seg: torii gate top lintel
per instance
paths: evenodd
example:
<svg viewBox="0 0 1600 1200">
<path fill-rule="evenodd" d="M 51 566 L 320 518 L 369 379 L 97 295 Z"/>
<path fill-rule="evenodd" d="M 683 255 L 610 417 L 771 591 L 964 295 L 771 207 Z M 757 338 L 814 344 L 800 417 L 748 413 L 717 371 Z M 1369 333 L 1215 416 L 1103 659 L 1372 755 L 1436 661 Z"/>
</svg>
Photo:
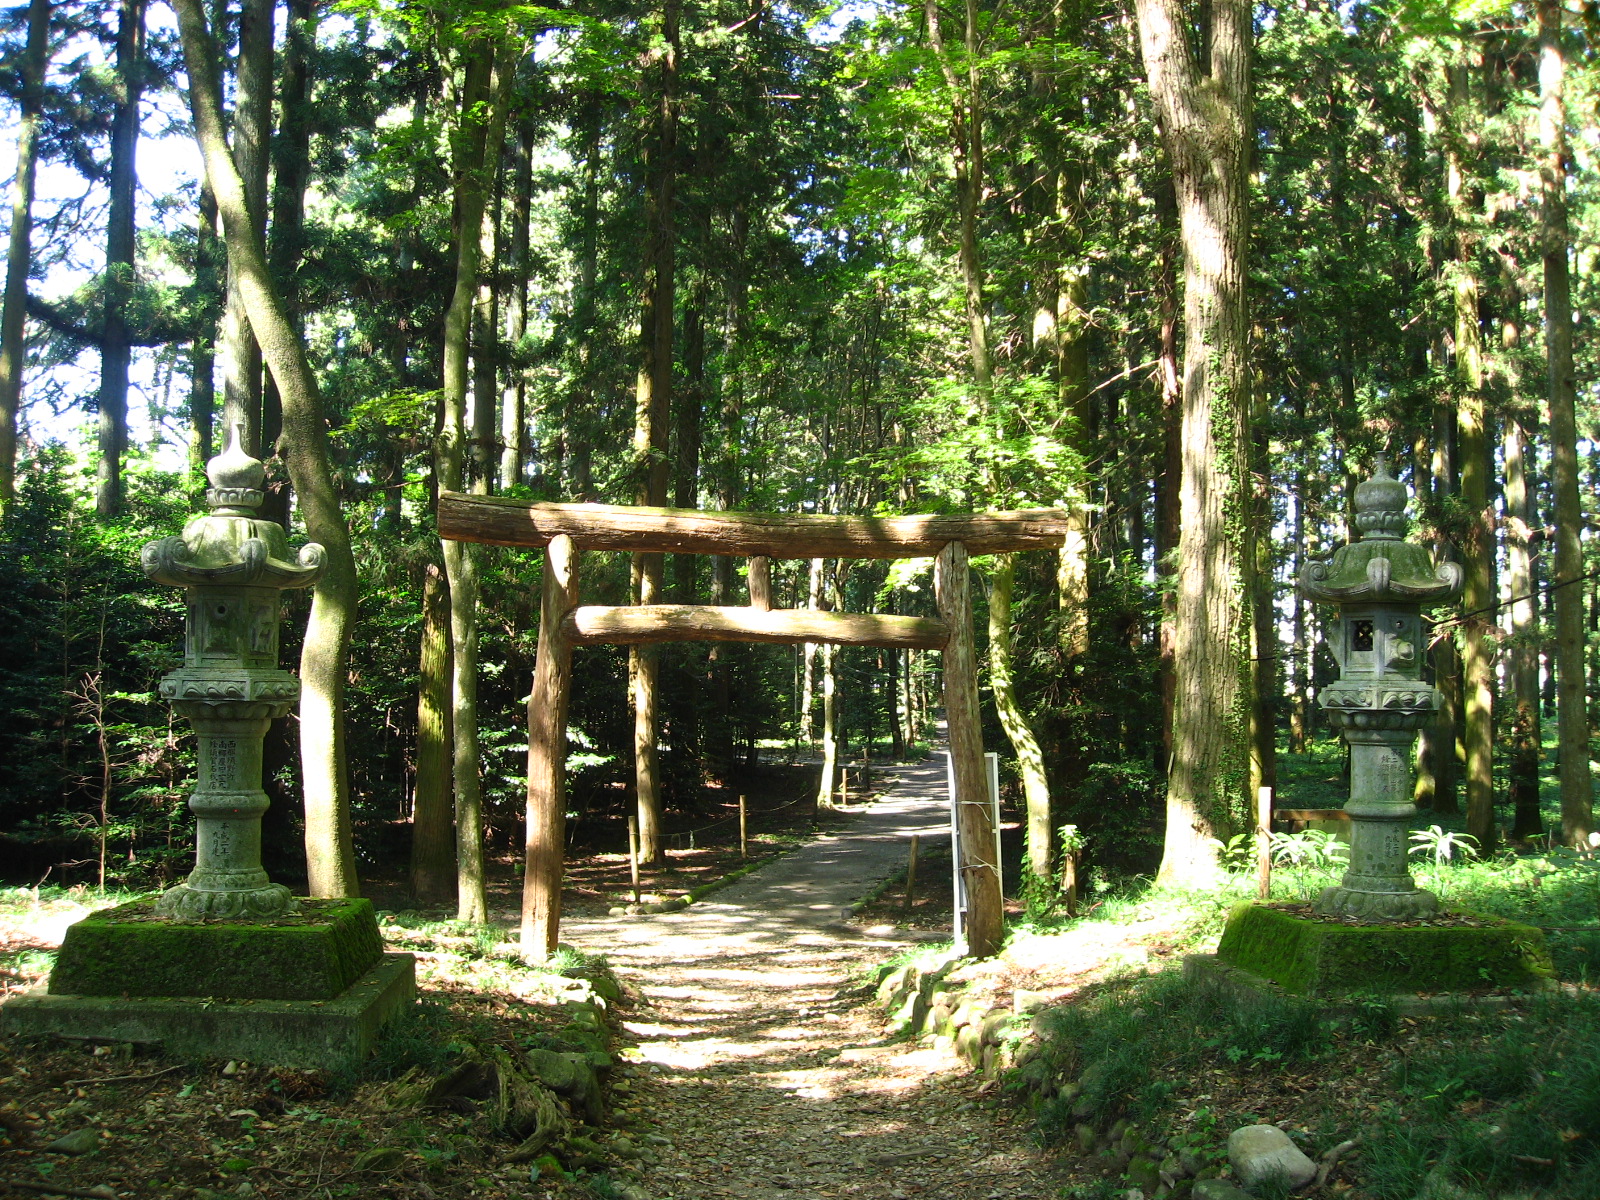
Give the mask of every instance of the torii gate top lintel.
<svg viewBox="0 0 1600 1200">
<path fill-rule="evenodd" d="M 942 650 L 945 705 L 962 842 L 967 848 L 992 846 L 978 701 L 975 647 L 971 624 L 969 555 L 1060 548 L 1065 542 L 1067 514 L 1059 510 L 877 518 L 796 514 L 767 514 L 584 504 L 550 504 L 444 492 L 438 502 L 438 529 L 444 539 L 546 549 L 538 646 L 528 710 L 527 840 L 521 937 L 525 954 L 542 957 L 556 949 L 560 918 L 565 812 L 563 785 L 572 648 L 582 644 L 681 641 L 824 642 L 828 643 Z M 892 559 L 934 556 L 938 618 L 772 609 L 769 559 Z M 750 559 L 749 606 L 660 605 L 586 606 L 578 605 L 578 550 L 744 556 Z M 985 957 L 999 950 L 1004 911 L 996 865 L 974 858 L 959 865 L 968 891 L 968 952 Z"/>
<path fill-rule="evenodd" d="M 1059 509 L 882 517 L 760 513 L 592 504 L 537 503 L 508 498 L 442 493 L 438 505 L 438 532 L 446 539 L 522 547 L 546 546 L 554 536 L 565 534 L 581 549 L 788 558 L 898 559 L 935 556 L 947 544 L 958 541 L 966 545 L 969 555 L 1060 548 L 1065 542 L 1067 513 Z"/>
</svg>

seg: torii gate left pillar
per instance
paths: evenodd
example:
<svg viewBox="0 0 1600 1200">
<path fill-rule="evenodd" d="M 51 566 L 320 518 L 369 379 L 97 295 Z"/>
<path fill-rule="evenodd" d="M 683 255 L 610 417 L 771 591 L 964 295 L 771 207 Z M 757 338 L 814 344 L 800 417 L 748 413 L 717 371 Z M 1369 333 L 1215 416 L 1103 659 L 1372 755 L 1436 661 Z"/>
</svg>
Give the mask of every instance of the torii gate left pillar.
<svg viewBox="0 0 1600 1200">
<path fill-rule="evenodd" d="M 966 953 L 988 958 L 1001 948 L 1003 911 L 998 865 L 984 858 L 994 844 L 982 743 L 968 555 L 1061 547 L 1067 516 L 1056 509 L 950 516 L 871 518 L 719 512 L 593 505 L 557 505 L 447 493 L 439 498 L 440 535 L 456 540 L 547 549 L 535 674 L 528 705 L 529 734 L 525 863 L 521 940 L 524 957 L 541 961 L 558 947 L 564 857 L 566 724 L 573 647 L 590 644 L 637 644 L 676 641 L 808 642 L 942 650 L 944 697 L 964 861 L 959 864 L 967 889 Z M 909 558 L 934 556 L 938 619 L 771 608 L 769 558 Z M 744 607 L 683 605 L 579 606 L 579 548 L 634 552 L 738 555 L 750 558 L 750 604 Z"/>
</svg>

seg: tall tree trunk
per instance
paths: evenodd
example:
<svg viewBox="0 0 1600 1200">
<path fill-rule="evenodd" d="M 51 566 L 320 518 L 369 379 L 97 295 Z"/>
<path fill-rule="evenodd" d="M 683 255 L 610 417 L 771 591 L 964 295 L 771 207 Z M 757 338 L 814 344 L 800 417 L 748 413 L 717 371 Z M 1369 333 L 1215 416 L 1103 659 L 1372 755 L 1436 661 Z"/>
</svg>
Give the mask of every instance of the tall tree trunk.
<svg viewBox="0 0 1600 1200">
<path fill-rule="evenodd" d="M 205 468 L 214 452 L 216 335 L 224 285 L 225 251 L 217 232 L 218 222 L 216 203 L 208 184 L 202 182 L 197 227 L 195 283 L 207 298 L 191 340 L 189 417 L 191 432 L 189 463 L 191 475 L 203 486 Z"/>
<path fill-rule="evenodd" d="M 208 180 L 221 214 L 230 267 L 241 282 L 249 318 L 282 396 L 287 463 L 309 536 L 326 549 L 325 568 L 316 588 L 300 661 L 300 730 L 308 877 L 312 896 L 352 896 L 358 893 L 345 771 L 344 717 L 348 646 L 356 609 L 357 580 L 349 533 L 341 512 L 330 462 L 326 421 L 315 377 L 270 276 L 261 239 L 254 233 L 244 187 L 224 136 L 217 49 L 207 28 L 200 0 L 175 0 L 190 81 L 190 106 Z"/>
<path fill-rule="evenodd" d="M 1177 572 L 1182 520 L 1180 504 L 1183 463 L 1182 439 L 1183 413 L 1178 354 L 1177 249 L 1169 228 L 1176 220 L 1176 198 L 1170 187 L 1161 187 L 1157 197 L 1163 232 L 1158 286 L 1161 321 L 1158 366 L 1162 438 L 1161 463 L 1157 476 L 1154 521 L 1154 561 L 1158 580 L 1169 581 Z M 1173 753 L 1173 716 L 1176 699 L 1175 673 L 1177 588 L 1165 582 L 1161 588 L 1161 618 L 1158 634 L 1158 663 L 1162 729 L 1160 771 L 1169 771 Z"/>
<path fill-rule="evenodd" d="M 122 468 L 127 442 L 127 399 L 131 346 L 127 328 L 127 306 L 135 276 L 136 152 L 140 129 L 140 107 L 145 66 L 145 0 L 122 0 L 119 17 L 116 71 L 116 102 L 111 135 L 110 202 L 109 209 L 99 396 L 98 448 L 100 453 L 95 506 L 101 518 L 120 516 L 124 498 Z"/>
<path fill-rule="evenodd" d="M 1000 721 L 1017 758 L 1023 786 L 1026 816 L 1026 853 L 1029 870 L 1036 884 L 1046 884 L 1053 879 L 1054 826 L 1047 770 L 1039 742 L 1017 698 L 1014 676 L 1014 650 L 1011 624 L 1015 566 L 1013 554 L 996 554 L 991 571 L 988 624 L 991 687 Z"/>
<path fill-rule="evenodd" d="M 513 358 L 507 365 L 502 403 L 500 476 L 503 487 L 511 487 L 525 482 L 527 455 L 527 370 L 515 362 L 527 330 L 531 206 L 532 202 L 532 154 L 535 132 L 531 122 L 523 121 L 519 127 L 512 183 L 510 310 L 505 337 Z"/>
<path fill-rule="evenodd" d="M 1547 371 L 1556 549 L 1552 586 L 1554 598 L 1559 770 L 1563 841 L 1570 846 L 1583 846 L 1595 828 L 1586 693 L 1585 637 L 1583 615 L 1583 553 L 1580 539 L 1584 518 L 1579 495 L 1569 260 L 1570 235 L 1566 199 L 1566 115 L 1564 99 L 1565 67 L 1561 42 L 1561 6 L 1554 0 L 1538 0 L 1539 37 L 1541 218 Z"/>
<path fill-rule="evenodd" d="M 1531 447 L 1519 416 L 1511 413 L 1504 422 L 1503 441 L 1505 484 L 1507 579 L 1511 602 L 1510 673 L 1514 690 L 1514 710 L 1511 723 L 1509 777 L 1514 814 L 1512 836 L 1518 840 L 1536 837 L 1543 832 L 1539 809 L 1540 746 L 1538 632 L 1532 538 L 1537 519 L 1527 464 Z"/>
<path fill-rule="evenodd" d="M 274 43 L 276 0 L 243 0 L 240 15 L 235 104 L 231 129 L 232 154 L 245 187 L 245 195 L 255 238 L 263 239 L 266 227 L 272 117 Z M 250 327 L 240 286 L 230 273 L 223 327 L 224 388 L 224 427 L 244 426 L 247 450 L 266 460 L 271 450 L 262 442 L 262 353 Z"/>
<path fill-rule="evenodd" d="M 445 905 L 455 899 L 455 854 L 451 772 L 452 748 L 450 698 L 450 606 L 443 570 L 431 562 L 425 568 L 419 662 L 418 720 L 412 830 L 411 879 L 413 894 L 420 904 Z"/>
<path fill-rule="evenodd" d="M 315 43 L 319 14 L 312 0 L 287 0 L 284 48 L 279 86 L 280 121 L 272 139 L 271 227 L 268 248 L 269 267 L 282 294 L 288 315 L 296 331 L 303 333 L 302 294 L 300 272 L 305 256 L 305 198 L 311 175 L 310 148 L 312 121 L 310 101 L 310 54 Z M 282 405 L 274 380 L 267 378 L 261 388 L 261 432 L 262 458 L 276 452 L 282 433 Z M 269 474 L 267 511 L 272 518 L 287 524 L 291 507 L 289 486 Z"/>
<path fill-rule="evenodd" d="M 816 664 L 821 648 L 819 644 L 807 642 L 803 647 L 800 710 L 800 726 L 802 737 L 809 748 L 815 745 L 816 739 L 814 719 Z M 822 606 L 822 588 L 825 564 L 823 559 L 813 558 L 808 563 L 807 586 L 807 608 L 818 611 Z"/>
<path fill-rule="evenodd" d="M 495 491 L 499 457 L 496 441 L 500 397 L 497 382 L 500 356 L 499 333 L 499 211 L 501 204 L 500 140 L 489 138 L 484 165 L 488 192 L 479 224 L 479 271 L 470 338 L 472 354 L 471 425 L 471 491 L 487 496 Z M 496 90 L 510 82 L 502 76 L 496 79 Z"/>
<path fill-rule="evenodd" d="M 466 483 L 469 340 L 481 262 L 481 225 L 490 185 L 489 174 L 498 158 L 498 133 L 503 134 L 505 89 L 493 86 L 497 57 L 507 59 L 504 70 L 509 74 L 511 53 L 509 43 L 497 55 L 495 43 L 486 37 L 474 40 L 466 50 L 459 108 L 462 117 L 452 140 L 457 248 L 454 290 L 446 316 L 443 355 L 442 423 L 434 466 L 441 490 L 462 491 Z M 478 641 L 477 637 L 478 555 L 473 545 L 445 539 L 442 550 L 451 606 L 453 779 L 455 795 L 458 919 L 480 923 L 487 919 L 477 702 Z"/>
<path fill-rule="evenodd" d="M 639 485 L 636 502 L 650 506 L 665 506 L 669 484 L 668 435 L 672 383 L 676 250 L 674 213 L 677 160 L 679 37 L 680 0 L 667 0 L 662 15 L 662 47 L 657 56 L 658 73 L 655 127 L 649 153 L 646 207 L 646 263 L 649 274 L 641 317 L 641 365 L 637 380 L 633 449 Z M 660 657 L 657 646 L 630 646 L 629 660 L 634 716 L 634 759 L 641 863 L 655 867 L 665 862 L 658 754 Z M 632 579 L 635 602 L 642 604 L 660 603 L 664 562 L 662 554 L 634 555 Z"/>
<path fill-rule="evenodd" d="M 1175 881 L 1210 875 L 1216 865 L 1215 841 L 1247 810 L 1238 790 L 1248 775 L 1246 728 L 1251 697 L 1249 600 L 1243 585 L 1249 541 L 1247 408 L 1250 392 L 1245 264 L 1248 241 L 1247 189 L 1251 130 L 1252 9 L 1247 0 L 1213 0 L 1199 63 L 1191 47 L 1191 17 L 1179 0 L 1136 0 L 1142 56 L 1172 168 L 1184 251 L 1184 357 L 1182 386 L 1181 511 L 1173 656 L 1174 704 L 1162 880 Z"/>
<path fill-rule="evenodd" d="M 1276 727 L 1277 696 L 1281 695 L 1279 666 L 1280 658 L 1274 580 L 1274 540 L 1265 533 L 1273 528 L 1270 439 L 1266 419 L 1269 403 L 1265 383 L 1254 388 L 1256 409 L 1251 441 L 1251 472 L 1252 507 L 1247 523 L 1256 534 L 1249 539 L 1253 552 L 1248 559 L 1246 576 L 1252 625 L 1251 632 L 1250 777 L 1247 798 L 1258 798 L 1262 789 L 1277 789 Z"/>
<path fill-rule="evenodd" d="M 1415 799 L 1417 807 L 1443 814 L 1459 814 L 1458 784 L 1460 772 L 1456 738 L 1461 714 L 1460 661 L 1453 636 L 1442 636 L 1434 643 L 1430 657 L 1434 683 L 1443 697 L 1436 721 L 1420 731 Z M 1455 493 L 1458 481 L 1454 408 L 1442 401 L 1434 409 L 1433 450 L 1430 463 L 1429 510 L 1436 527 L 1442 523 L 1443 498 Z M 1435 549 L 1439 561 L 1456 561 L 1458 555 L 1446 537 Z"/>
<path fill-rule="evenodd" d="M 0 311 L 0 516 L 8 510 L 14 495 L 18 421 L 26 356 L 26 304 L 31 253 L 32 202 L 34 197 L 38 134 L 44 74 L 48 58 L 51 0 L 30 0 L 28 11 L 28 37 L 20 66 L 21 88 L 15 179 L 3 307 Z"/>
<path fill-rule="evenodd" d="M 819 809 L 831 809 L 835 807 L 839 784 L 839 722 L 837 688 L 837 646 L 826 644 L 819 647 L 817 664 L 820 674 L 822 697 L 822 758 L 816 804 Z"/>
<path fill-rule="evenodd" d="M 1464 131 L 1456 127 L 1446 141 L 1448 187 L 1456 228 L 1456 258 L 1453 289 L 1455 320 L 1455 389 L 1461 501 L 1464 523 L 1459 539 L 1464 578 L 1461 644 L 1467 830 L 1485 854 L 1495 849 L 1496 833 L 1493 804 L 1493 644 L 1490 636 L 1496 599 L 1493 586 L 1494 533 L 1490 497 L 1492 462 L 1485 405 L 1476 232 L 1467 194 Z M 1460 126 L 1468 98 L 1465 68 L 1451 71 L 1451 124 Z"/>
</svg>

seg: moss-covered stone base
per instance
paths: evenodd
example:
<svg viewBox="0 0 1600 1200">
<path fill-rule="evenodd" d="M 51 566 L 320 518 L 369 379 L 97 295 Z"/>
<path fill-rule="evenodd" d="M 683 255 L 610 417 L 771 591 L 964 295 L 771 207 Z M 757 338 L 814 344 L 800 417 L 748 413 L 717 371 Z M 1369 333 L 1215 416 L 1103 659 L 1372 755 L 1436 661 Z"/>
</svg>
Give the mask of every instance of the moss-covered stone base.
<svg viewBox="0 0 1600 1200">
<path fill-rule="evenodd" d="M 415 998 L 414 958 L 408 953 L 388 953 L 334 1001 L 217 1000 L 188 997 L 112 997 L 53 994 L 41 988 L 13 995 L 0 1008 L 0 1033 L 28 1037 L 49 1036 L 160 1045 L 167 1054 L 182 1058 L 243 1059 L 262 1064 L 304 1067 L 346 1067 L 360 1062 L 370 1051 L 384 1025 L 408 1009 Z"/>
<path fill-rule="evenodd" d="M 1232 911 L 1217 951 L 1218 960 L 1267 979 L 1296 994 L 1321 998 L 1365 991 L 1384 995 L 1538 989 L 1550 986 L 1554 976 L 1541 929 L 1526 925 L 1485 919 L 1471 924 L 1364 925 L 1305 917 L 1268 905 L 1243 903 Z"/>
<path fill-rule="evenodd" d="M 199 997 L 244 1000 L 330 1000 L 339 996 L 378 962 L 384 951 L 372 907 L 367 899 L 302 901 L 297 914 L 265 919 L 177 922 L 155 915 L 154 901 L 140 901 L 95 912 L 68 929 L 48 984 L 51 994 L 110 997 Z"/>
</svg>

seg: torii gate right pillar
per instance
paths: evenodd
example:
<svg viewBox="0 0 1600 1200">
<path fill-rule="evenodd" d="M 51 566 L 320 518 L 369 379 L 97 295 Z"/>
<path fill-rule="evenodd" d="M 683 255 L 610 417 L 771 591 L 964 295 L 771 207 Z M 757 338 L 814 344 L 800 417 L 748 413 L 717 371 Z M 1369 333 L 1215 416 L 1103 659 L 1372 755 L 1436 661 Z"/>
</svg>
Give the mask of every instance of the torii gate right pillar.
<svg viewBox="0 0 1600 1200">
<path fill-rule="evenodd" d="M 976 958 L 988 958 L 999 952 L 1003 938 L 1003 901 L 998 864 L 986 861 L 986 848 L 995 846 L 981 733 L 976 658 L 971 611 L 969 556 L 964 542 L 952 541 L 941 550 L 935 563 L 935 591 L 940 616 L 951 632 L 943 654 L 943 687 L 959 829 L 963 845 L 974 849 L 961 867 L 969 904 L 965 928 L 966 954 Z"/>
</svg>

